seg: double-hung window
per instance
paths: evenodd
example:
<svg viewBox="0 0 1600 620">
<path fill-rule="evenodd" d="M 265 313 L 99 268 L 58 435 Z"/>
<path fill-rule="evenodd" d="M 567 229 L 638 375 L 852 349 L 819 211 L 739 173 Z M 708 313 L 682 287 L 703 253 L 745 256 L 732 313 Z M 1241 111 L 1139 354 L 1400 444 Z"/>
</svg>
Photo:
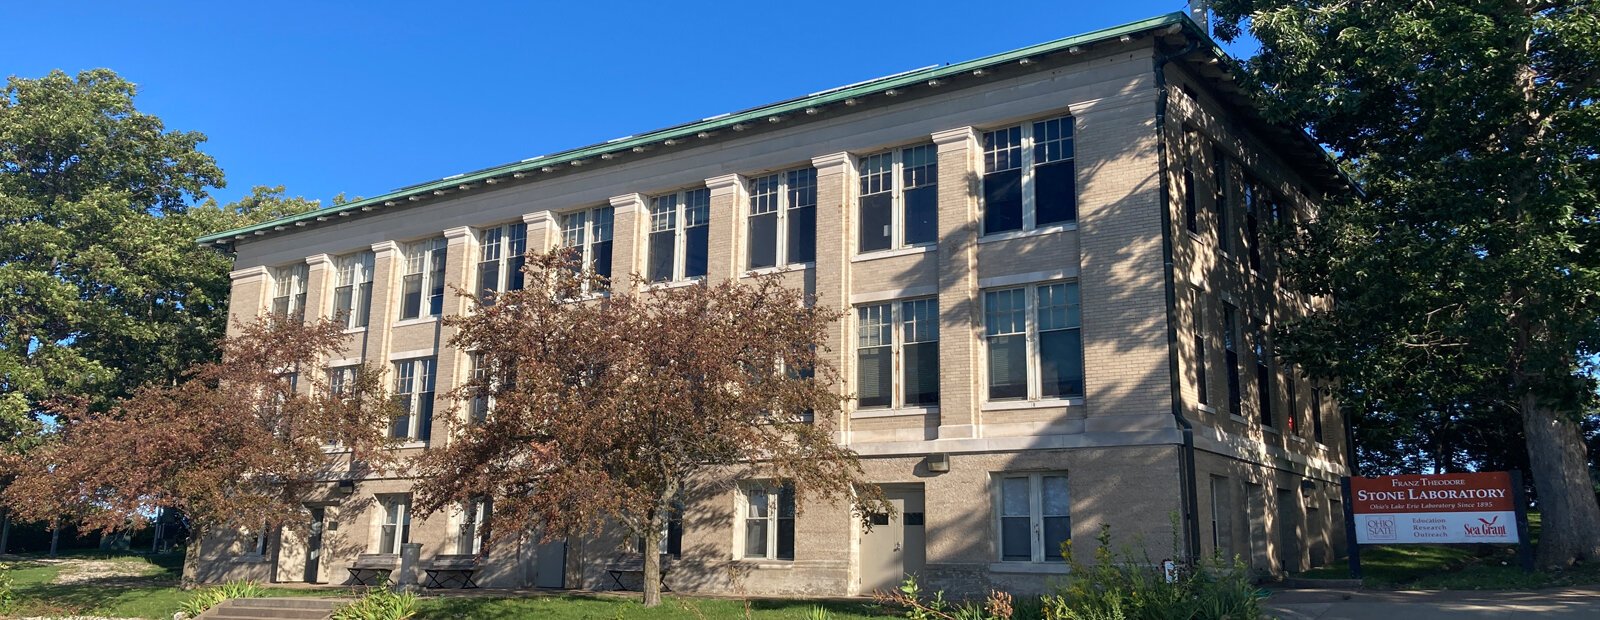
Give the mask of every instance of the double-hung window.
<svg viewBox="0 0 1600 620">
<path fill-rule="evenodd" d="M 649 256 L 647 276 L 650 282 L 677 281 L 703 277 L 707 274 L 710 198 L 709 189 L 701 188 L 652 198 L 650 210 Z"/>
<path fill-rule="evenodd" d="M 380 503 L 383 509 L 377 554 L 399 554 L 403 545 L 409 542 L 411 519 L 411 497 L 407 494 L 380 496 Z"/>
<path fill-rule="evenodd" d="M 795 512 L 794 491 L 792 485 L 778 486 L 752 486 L 744 488 L 742 492 L 741 511 L 744 522 L 744 545 L 742 557 L 746 559 L 763 559 L 794 560 L 795 530 L 794 526 Z"/>
<path fill-rule="evenodd" d="M 471 353 L 470 357 L 472 378 L 475 383 L 469 401 L 468 413 L 470 422 L 474 424 L 485 422 L 493 404 L 492 386 L 487 384 L 488 372 L 487 362 L 483 353 Z"/>
<path fill-rule="evenodd" d="M 1313 436 L 1314 440 L 1320 444 L 1325 444 L 1324 427 L 1324 416 L 1325 414 L 1324 405 L 1329 396 L 1327 388 L 1314 388 L 1312 393 L 1313 397 L 1312 410 Z"/>
<path fill-rule="evenodd" d="M 1193 290 L 1194 298 L 1192 319 L 1193 337 L 1193 343 L 1195 351 L 1195 362 L 1198 404 L 1205 406 L 1210 404 L 1209 393 L 1208 354 L 1205 314 L 1205 301 L 1204 292 L 1197 288 Z"/>
<path fill-rule="evenodd" d="M 334 315 L 342 321 L 346 329 L 364 328 L 369 325 L 372 291 L 374 254 L 370 252 L 361 252 L 353 255 L 341 257 L 336 264 L 338 272 L 334 298 Z"/>
<path fill-rule="evenodd" d="M 485 498 L 476 498 L 463 503 L 459 514 L 456 535 L 456 553 L 462 555 L 476 555 L 482 552 L 483 545 L 488 533 L 487 526 L 491 511 L 491 501 Z"/>
<path fill-rule="evenodd" d="M 445 269 L 447 254 L 447 241 L 442 237 L 409 244 L 405 252 L 406 269 L 402 279 L 402 290 L 400 319 L 415 319 L 424 316 L 437 316 L 441 314 L 445 295 Z"/>
<path fill-rule="evenodd" d="M 355 365 L 328 368 L 328 392 L 330 397 L 343 401 L 348 399 L 355 387 L 360 366 Z M 340 441 L 338 436 L 329 435 L 324 438 L 324 445 L 331 447 L 339 445 Z"/>
<path fill-rule="evenodd" d="M 1080 397 L 1084 395 L 1084 376 L 1079 291 L 1077 282 L 1064 282 L 988 291 L 984 292 L 985 340 L 987 351 L 988 397 L 991 401 Z"/>
<path fill-rule="evenodd" d="M 1072 222 L 1077 219 L 1076 190 L 1073 137 L 1073 117 L 1065 116 L 983 133 L 984 160 L 983 189 L 983 234 L 1023 231 Z"/>
<path fill-rule="evenodd" d="M 524 276 L 522 269 L 526 259 L 526 223 L 516 223 L 485 229 L 480 233 L 481 251 L 478 266 L 478 293 L 485 303 L 492 303 L 495 293 L 514 291 L 523 288 Z"/>
<path fill-rule="evenodd" d="M 922 407 L 936 406 L 939 401 L 938 330 L 938 300 L 930 298 L 858 307 L 857 368 L 857 408 Z"/>
<path fill-rule="evenodd" d="M 272 302 L 272 312 L 279 315 L 302 318 L 304 313 L 306 298 L 308 271 L 308 264 L 298 264 L 272 269 L 272 276 L 274 291 Z"/>
<path fill-rule="evenodd" d="M 1197 202 L 1197 193 L 1195 167 L 1199 142 L 1198 132 L 1190 127 L 1185 127 L 1183 131 L 1181 181 L 1183 185 L 1183 211 L 1187 230 L 1192 233 L 1198 233 L 1199 223 L 1199 212 Z"/>
<path fill-rule="evenodd" d="M 1264 190 L 1253 179 L 1247 178 L 1243 187 L 1246 210 L 1245 215 L 1245 242 L 1249 267 L 1252 271 L 1261 272 L 1262 262 L 1261 211 L 1264 207 L 1263 202 L 1265 198 L 1263 194 Z"/>
<path fill-rule="evenodd" d="M 430 437 L 435 385 L 435 358 L 429 357 L 395 362 L 396 373 L 395 396 L 400 412 L 392 419 L 389 434 L 390 438 L 417 441 L 428 441 Z"/>
<path fill-rule="evenodd" d="M 572 250 L 576 268 L 587 270 L 608 281 L 612 275 L 613 233 L 614 227 L 614 207 L 604 206 L 566 214 L 561 217 L 562 237 L 562 247 Z"/>
<path fill-rule="evenodd" d="M 1228 157 L 1219 143 L 1212 143 L 1211 155 L 1212 167 L 1213 207 L 1216 215 L 1217 229 L 1216 237 L 1219 248 L 1225 254 L 1231 254 L 1233 234 L 1231 220 L 1230 190 Z"/>
<path fill-rule="evenodd" d="M 1275 426 L 1272 408 L 1272 384 L 1267 355 L 1266 336 L 1264 330 L 1256 330 L 1252 335 L 1253 354 L 1256 373 L 1258 405 L 1258 413 L 1262 426 L 1269 427 Z"/>
<path fill-rule="evenodd" d="M 1071 539 L 1070 496 L 1065 473 L 997 474 L 999 516 L 1000 560 L 1008 562 L 1063 562 L 1062 544 Z"/>
<path fill-rule="evenodd" d="M 747 269 L 754 270 L 787 265 L 809 263 L 815 261 L 816 219 L 816 169 L 808 167 L 754 178 L 749 181 L 749 210 L 747 218 Z"/>
<path fill-rule="evenodd" d="M 1224 302 L 1223 309 L 1223 344 L 1227 377 L 1228 401 L 1229 413 L 1233 415 L 1241 415 L 1241 396 L 1240 361 L 1238 351 L 1239 342 L 1237 309 L 1233 304 Z"/>
<path fill-rule="evenodd" d="M 933 145 L 920 145 L 862 157 L 859 168 L 859 253 L 936 243 L 937 239 L 938 192 L 937 187 L 937 148 Z"/>
</svg>

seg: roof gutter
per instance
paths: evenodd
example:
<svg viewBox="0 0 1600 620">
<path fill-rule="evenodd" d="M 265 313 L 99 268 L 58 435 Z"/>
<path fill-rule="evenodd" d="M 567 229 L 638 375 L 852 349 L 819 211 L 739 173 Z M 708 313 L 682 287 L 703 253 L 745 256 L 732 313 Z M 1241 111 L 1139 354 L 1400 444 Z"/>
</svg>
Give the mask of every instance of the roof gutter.
<svg viewBox="0 0 1600 620">
<path fill-rule="evenodd" d="M 1187 46 L 1170 54 L 1161 51 L 1162 43 L 1157 39 L 1153 66 L 1158 94 L 1156 105 L 1155 130 L 1157 134 L 1158 172 L 1162 230 L 1163 274 L 1165 297 L 1171 402 L 1171 413 L 1182 434 L 1179 461 L 1183 500 L 1186 560 L 1196 562 L 1201 555 L 1194 434 L 1193 424 L 1183 414 L 1180 367 L 1175 265 L 1172 232 L 1173 224 L 1168 166 L 1166 121 L 1169 95 L 1165 72 L 1166 64 L 1200 49 L 1200 40 L 1191 39 Z"/>
</svg>

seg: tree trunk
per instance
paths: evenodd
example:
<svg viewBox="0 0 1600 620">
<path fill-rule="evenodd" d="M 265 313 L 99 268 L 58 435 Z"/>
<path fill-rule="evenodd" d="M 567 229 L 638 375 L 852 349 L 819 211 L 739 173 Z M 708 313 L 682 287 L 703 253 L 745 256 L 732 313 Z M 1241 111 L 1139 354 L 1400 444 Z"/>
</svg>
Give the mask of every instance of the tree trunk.
<svg viewBox="0 0 1600 620">
<path fill-rule="evenodd" d="M 190 530 L 189 539 L 186 544 L 180 584 L 181 589 L 188 590 L 197 586 L 199 582 L 198 571 L 201 553 L 201 546 L 208 529 L 195 523 Z"/>
<path fill-rule="evenodd" d="M 1541 534 L 1537 551 L 1537 565 L 1546 569 L 1564 569 L 1579 561 L 1600 561 L 1600 510 L 1588 472 L 1586 449 L 1578 425 L 1559 411 L 1540 404 L 1536 395 L 1529 393 L 1521 398 L 1522 417 L 1530 461 L 1530 468 L 1538 494 L 1538 503 L 1542 519 Z"/>
<path fill-rule="evenodd" d="M 7 553 L 9 548 L 9 536 L 11 528 L 11 520 L 10 511 L 6 510 L 4 513 L 3 521 L 0 521 L 0 555 Z"/>
<path fill-rule="evenodd" d="M 60 527 L 59 520 L 53 524 L 50 545 L 48 555 L 52 558 L 57 557 L 60 532 Z"/>
<path fill-rule="evenodd" d="M 660 543 L 659 528 L 652 518 L 643 539 L 643 583 L 641 587 L 643 594 L 643 606 L 648 607 L 655 607 L 661 603 L 661 571 L 659 547 Z"/>
</svg>

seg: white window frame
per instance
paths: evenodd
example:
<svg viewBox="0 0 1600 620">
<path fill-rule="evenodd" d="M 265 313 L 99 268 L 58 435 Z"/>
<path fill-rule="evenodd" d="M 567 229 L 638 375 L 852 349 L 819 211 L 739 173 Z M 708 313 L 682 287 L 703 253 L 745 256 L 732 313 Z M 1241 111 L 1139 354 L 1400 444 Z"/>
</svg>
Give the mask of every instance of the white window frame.
<svg viewBox="0 0 1600 620">
<path fill-rule="evenodd" d="M 524 254 L 527 249 L 527 224 L 519 222 L 514 222 L 485 228 L 479 231 L 479 252 L 472 273 L 472 286 L 476 295 L 483 296 L 485 291 L 477 290 L 482 286 L 481 269 L 485 263 L 494 262 L 496 270 L 495 281 L 493 289 L 497 294 L 506 292 L 511 280 L 513 259 L 519 254 L 513 250 L 519 240 Z M 492 252 L 495 258 L 488 258 Z"/>
<path fill-rule="evenodd" d="M 332 313 L 337 314 L 338 289 L 348 286 L 351 287 L 351 306 L 348 314 L 344 319 L 345 330 L 353 330 L 367 327 L 370 321 L 371 298 L 373 288 L 374 252 L 365 251 L 339 257 L 336 261 L 337 276 L 335 283 L 335 293 L 330 301 L 333 307 Z M 365 295 L 361 293 L 361 285 L 367 285 Z"/>
<path fill-rule="evenodd" d="M 684 190 L 653 196 L 646 211 L 647 224 L 645 237 L 646 257 L 646 276 L 649 277 L 649 267 L 654 261 L 654 249 L 650 241 L 650 235 L 669 229 L 659 227 L 656 209 L 658 202 L 669 198 L 675 201 L 674 209 L 668 216 L 671 222 L 670 228 L 674 236 L 674 251 L 671 277 L 665 280 L 651 280 L 650 284 L 660 284 L 690 281 L 699 281 L 705 279 L 705 275 L 689 277 L 685 275 L 687 260 L 687 241 L 689 206 L 689 196 L 704 193 L 707 213 L 705 226 L 709 229 L 710 221 L 710 188 L 691 188 Z M 711 250 L 708 231 L 707 258 L 709 271 Z"/>
<path fill-rule="evenodd" d="M 431 305 L 431 293 L 434 288 L 435 271 L 431 267 L 436 255 L 444 253 L 446 265 L 443 276 L 447 278 L 448 268 L 448 241 L 442 236 L 408 244 L 403 253 L 405 267 L 399 288 L 400 301 L 399 306 L 399 320 L 419 320 L 431 317 L 439 317 L 443 312 L 443 303 L 439 313 L 433 313 Z M 404 278 L 420 274 L 420 293 L 418 313 L 413 317 L 405 317 L 404 299 L 405 291 Z M 450 296 L 447 289 L 445 296 Z"/>
<path fill-rule="evenodd" d="M 1084 395 L 1042 397 L 1042 361 L 1039 344 L 1038 310 L 1039 306 L 1038 289 L 1063 284 L 1079 287 L 1079 320 L 1077 328 L 1080 338 L 1080 356 L 1087 348 L 1081 308 L 1082 292 L 1078 280 L 1066 279 L 981 289 L 979 309 L 982 317 L 982 330 L 980 334 L 982 403 L 1004 407 L 1010 405 L 1035 403 L 1058 404 L 1081 404 L 1087 393 L 1088 381 L 1088 365 L 1080 358 L 1080 365 L 1084 373 Z M 1023 289 L 1025 297 L 1025 329 L 1023 333 L 1027 344 L 1027 396 L 1023 398 L 1003 399 L 995 400 L 990 398 L 989 369 L 989 336 L 987 329 L 988 293 L 1007 291 Z"/>
<path fill-rule="evenodd" d="M 891 194 L 890 207 L 890 244 L 886 249 L 862 250 L 860 246 L 860 234 L 853 241 L 855 256 L 866 256 L 910 248 L 935 247 L 938 243 L 937 229 L 934 240 L 909 244 L 905 242 L 905 193 L 907 189 L 905 160 L 907 151 L 925 149 L 931 154 L 934 173 L 930 184 L 937 188 L 938 182 L 938 149 L 934 143 L 920 143 L 895 148 L 857 157 L 856 163 L 857 181 L 855 185 L 857 205 L 853 215 L 855 230 L 860 231 L 863 225 L 860 200 L 866 196 L 887 193 Z M 864 172 L 869 159 L 888 156 L 891 161 L 889 172 L 890 181 L 888 190 L 867 194 L 862 187 L 866 176 Z M 927 185 L 918 185 L 916 189 Z M 937 214 L 937 202 L 935 208 Z"/>
<path fill-rule="evenodd" d="M 939 404 L 906 404 L 904 349 L 907 344 L 940 343 L 937 297 L 916 297 L 860 304 L 856 305 L 855 320 L 855 336 L 854 340 L 857 356 L 853 361 L 859 365 L 859 353 L 862 348 L 874 348 L 885 345 L 864 346 L 863 341 L 865 335 L 862 313 L 870 308 L 886 307 L 890 315 L 891 336 L 888 345 L 891 350 L 891 391 L 890 404 L 883 406 L 860 407 L 858 400 L 856 410 L 873 412 L 911 410 L 933 412 L 939 409 Z M 906 331 L 908 324 L 905 310 L 907 305 L 928 303 L 933 311 L 931 339 L 910 342 Z M 912 319 L 910 325 L 914 330 L 918 321 Z M 859 381 L 858 373 L 854 380 Z"/>
<path fill-rule="evenodd" d="M 615 275 L 616 236 L 615 231 L 615 208 L 608 205 L 577 210 L 559 214 L 560 238 L 562 248 L 571 248 L 577 250 L 579 262 L 586 274 L 594 269 L 594 244 L 608 241 L 612 243 L 612 264 L 607 266 L 612 273 L 605 276 L 609 278 Z M 596 215 L 606 213 L 606 225 L 598 225 Z M 590 292 L 591 283 L 584 281 L 584 292 Z M 580 216 L 583 220 L 575 227 L 572 222 Z M 606 239 L 598 238 L 603 231 Z"/>
<path fill-rule="evenodd" d="M 487 420 L 494 408 L 495 402 L 493 390 L 495 386 L 491 385 L 481 388 L 485 390 L 482 394 L 470 396 L 467 401 L 467 421 L 468 425 L 480 423 Z M 488 369 L 484 364 L 484 353 L 474 351 L 467 353 L 471 379 L 478 380 L 488 375 Z M 479 397 L 482 399 L 482 412 L 477 411 Z"/>
<path fill-rule="evenodd" d="M 422 394 L 437 394 L 432 390 L 427 389 L 429 382 L 434 382 L 436 387 L 438 369 L 436 357 L 429 356 L 397 360 L 392 362 L 395 367 L 395 382 L 394 395 L 399 396 L 409 396 L 408 425 L 406 438 L 394 438 L 415 443 L 424 441 L 421 437 L 421 414 L 423 402 Z M 402 391 L 403 382 L 408 375 L 412 385 L 410 391 Z M 410 373 L 406 374 L 408 368 Z"/>
<path fill-rule="evenodd" d="M 269 302 L 269 311 L 277 313 L 278 300 L 283 299 L 285 308 L 284 314 L 288 316 L 303 316 L 307 297 L 309 265 L 302 263 L 272 268 L 271 272 L 273 287 L 273 295 Z"/>
<path fill-rule="evenodd" d="M 1064 159 L 1073 161 L 1074 176 L 1077 174 L 1076 159 L 1076 117 L 1068 113 L 1026 121 L 980 132 L 978 145 L 980 158 L 978 171 L 979 189 L 978 195 L 981 199 L 986 193 L 981 189 L 985 178 L 989 173 L 987 163 L 989 152 L 983 145 L 985 134 L 1001 132 L 1020 127 L 1021 133 L 1020 149 L 1021 171 L 1022 227 L 1016 230 L 998 231 L 983 230 L 980 236 L 992 236 L 1021 235 L 1040 232 L 1073 229 L 1077 226 L 1078 217 L 1065 221 L 1052 223 L 1041 226 L 1036 223 L 1035 169 L 1037 165 L 1035 150 L 1034 124 L 1059 120 L 1066 121 L 1072 129 L 1073 156 Z M 978 218 L 981 229 L 986 221 L 987 204 L 982 204 Z M 1077 196 L 1074 196 L 1074 210 L 1079 207 Z"/>
<path fill-rule="evenodd" d="M 409 540 L 412 513 L 411 508 L 412 503 L 410 494 L 392 494 L 380 496 L 374 544 L 378 554 L 400 554 L 403 547 Z M 384 548 L 385 529 L 393 527 L 395 532 L 392 547 Z"/>
<path fill-rule="evenodd" d="M 778 547 L 778 534 L 781 519 L 794 520 L 796 516 L 795 512 L 787 517 L 780 517 L 780 495 L 783 487 L 769 482 L 752 482 L 740 485 L 736 494 L 738 522 L 734 530 L 736 559 L 790 562 L 795 558 L 781 558 Z M 766 555 L 754 555 L 747 552 L 747 522 L 757 519 L 767 520 L 766 533 Z M 751 516 L 751 494 L 757 492 L 765 493 L 767 504 L 766 516 L 762 517 Z M 798 547 L 798 529 L 794 528 L 794 546 Z M 792 498 L 794 491 L 791 485 L 790 492 Z M 791 555 L 796 551 L 791 549 Z"/>
<path fill-rule="evenodd" d="M 457 505 L 456 510 L 452 511 L 454 517 L 453 521 L 454 545 L 458 555 L 477 555 L 481 553 L 484 540 L 485 528 L 491 514 L 491 502 L 484 498 L 476 498 Z M 470 541 L 466 549 L 462 543 L 465 541 Z M 469 529 L 472 536 L 468 539 Z"/>
<path fill-rule="evenodd" d="M 1036 472 L 997 472 L 992 474 L 991 491 L 993 506 L 994 531 L 996 535 L 995 556 L 996 561 L 1008 564 L 1035 563 L 1042 564 L 1062 564 L 1066 560 L 1046 559 L 1044 544 L 1044 518 L 1049 517 L 1065 517 L 1068 523 L 1067 542 L 1072 539 L 1072 523 L 1071 504 L 1073 500 L 1071 478 L 1066 471 L 1040 471 Z M 1005 560 L 1003 523 L 1004 511 L 1004 481 L 1008 479 L 1024 479 L 1028 480 L 1029 512 L 1029 533 L 1031 556 L 1029 560 Z M 1044 513 L 1043 479 L 1058 476 L 1066 481 L 1068 515 L 1048 515 Z"/>
<path fill-rule="evenodd" d="M 817 174 L 814 167 L 808 166 L 799 168 L 789 169 L 744 179 L 744 207 L 741 211 L 741 235 L 745 242 L 743 256 L 745 273 L 754 273 L 800 266 L 815 266 L 815 260 L 795 262 L 790 259 L 789 239 L 790 210 L 796 208 L 792 201 L 791 182 L 796 174 L 810 173 L 812 197 L 815 202 L 818 189 Z M 761 194 L 756 193 L 757 184 L 772 177 L 778 177 L 773 190 L 776 194 L 772 199 L 776 213 L 775 252 L 774 265 L 765 267 L 751 267 L 751 253 L 754 245 L 749 235 L 749 223 L 755 215 L 756 202 Z M 814 202 L 808 207 L 813 209 L 813 226 L 818 205 Z M 813 255 L 817 237 L 813 230 Z"/>
</svg>

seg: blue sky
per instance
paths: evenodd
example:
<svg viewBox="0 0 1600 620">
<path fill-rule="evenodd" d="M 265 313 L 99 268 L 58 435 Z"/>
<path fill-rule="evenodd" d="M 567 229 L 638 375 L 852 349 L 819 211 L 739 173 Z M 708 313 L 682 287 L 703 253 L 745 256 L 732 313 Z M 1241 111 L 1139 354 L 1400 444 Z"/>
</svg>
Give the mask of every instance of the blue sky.
<svg viewBox="0 0 1600 620">
<path fill-rule="evenodd" d="M 558 3 L 312 2 L 15 2 L 6 7 L 7 33 L 0 40 L 0 73 L 35 78 L 57 67 L 70 73 L 107 66 L 139 85 L 138 108 L 162 118 L 170 129 L 200 131 L 210 138 L 203 148 L 223 166 L 229 186 L 212 194 L 224 202 L 246 194 L 253 185 L 285 185 L 290 194 L 325 200 L 340 192 L 370 197 L 398 187 L 615 138 L 927 65 L 961 61 L 1186 8 L 1184 1 L 1048 2 L 788 3 L 628 2 L 595 1 Z"/>
</svg>

